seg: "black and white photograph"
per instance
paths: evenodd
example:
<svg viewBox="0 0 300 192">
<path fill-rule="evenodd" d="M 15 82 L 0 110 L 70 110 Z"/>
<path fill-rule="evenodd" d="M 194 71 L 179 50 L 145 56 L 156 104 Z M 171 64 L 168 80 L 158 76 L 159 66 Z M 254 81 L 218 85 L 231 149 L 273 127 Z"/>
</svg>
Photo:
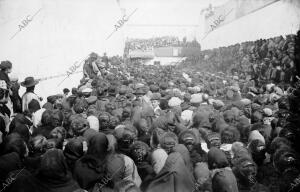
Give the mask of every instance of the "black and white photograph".
<svg viewBox="0 0 300 192">
<path fill-rule="evenodd" d="M 0 192 L 300 192 L 300 0 L 0 0 Z"/>
</svg>

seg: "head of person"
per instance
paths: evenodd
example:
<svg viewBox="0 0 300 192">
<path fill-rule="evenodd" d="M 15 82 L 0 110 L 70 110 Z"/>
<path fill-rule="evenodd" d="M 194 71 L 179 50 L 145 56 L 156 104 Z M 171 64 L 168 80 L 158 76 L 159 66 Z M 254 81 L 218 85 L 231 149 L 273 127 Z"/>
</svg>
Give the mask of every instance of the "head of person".
<svg viewBox="0 0 300 192">
<path fill-rule="evenodd" d="M 93 61 L 97 60 L 98 56 L 96 53 L 92 52 L 90 55 L 90 60 Z"/>
<path fill-rule="evenodd" d="M 6 104 L 8 101 L 9 94 L 9 90 L 7 89 L 7 85 L 5 81 L 0 80 L 0 104 Z"/>
<path fill-rule="evenodd" d="M 181 132 L 179 136 L 179 143 L 184 144 L 190 152 L 194 149 L 196 144 L 197 144 L 197 138 L 195 134 L 192 130 L 186 130 L 182 132 Z"/>
<path fill-rule="evenodd" d="M 253 160 L 252 161 L 251 157 L 240 157 L 235 163 L 234 167 L 233 165 L 233 170 L 236 176 L 239 180 L 239 182 L 245 185 L 252 185 L 256 183 L 256 179 L 255 179 L 257 172 L 257 167 Z"/>
<path fill-rule="evenodd" d="M 34 79 L 34 77 L 26 77 L 24 81 L 22 83 L 21 81 L 21 86 L 25 87 L 27 92 L 32 91 L 34 91 L 35 87 L 39 82 L 39 81 Z"/>
<path fill-rule="evenodd" d="M 40 109 L 41 109 L 39 101 L 35 100 L 36 99 L 32 99 L 29 103 L 28 105 L 28 109 L 30 113 L 34 113 Z"/>
<path fill-rule="evenodd" d="M 79 114 L 85 112 L 88 107 L 89 106 L 87 101 L 85 100 L 87 99 L 81 99 L 77 101 L 76 101 L 73 107 L 73 108 L 75 112 L 75 113 Z"/>
<path fill-rule="evenodd" d="M 157 149 L 156 149 L 152 152 L 151 157 L 151 162 L 154 172 L 157 174 L 162 170 L 165 164 L 168 157 L 168 155 L 166 151 L 163 149 L 159 148 Z"/>
<path fill-rule="evenodd" d="M 70 120 L 71 122 L 70 127 L 72 130 L 74 134 L 74 135 L 79 136 L 81 136 L 86 130 L 90 128 L 89 125 L 89 121 L 88 123 L 87 119 L 83 118 L 81 115 L 77 114 L 72 116 L 71 115 Z"/>
<path fill-rule="evenodd" d="M 114 136 L 115 136 L 117 140 L 118 148 L 120 151 L 127 152 L 130 150 L 130 146 L 136 141 L 137 137 L 137 133 L 134 127 L 130 125 L 119 125 L 121 126 L 117 126 L 114 131 Z"/>
<path fill-rule="evenodd" d="M 141 135 L 145 135 L 149 133 L 150 129 L 150 126 L 149 128 L 148 123 L 146 119 L 143 118 L 141 119 L 137 122 L 135 127 L 137 128 L 139 136 Z"/>
<path fill-rule="evenodd" d="M 160 99 L 158 99 L 154 98 L 154 95 L 151 99 L 151 103 L 153 108 L 159 107 L 160 103 Z M 156 95 L 156 94 L 155 93 L 155 95 Z"/>
<path fill-rule="evenodd" d="M 160 144 L 163 149 L 166 149 L 164 150 L 168 153 L 171 153 L 172 152 L 174 147 L 178 144 L 178 138 L 176 134 L 172 132 L 165 132 L 160 141 Z"/>
<path fill-rule="evenodd" d="M 41 155 L 45 153 L 47 149 L 47 140 L 44 136 L 40 135 L 37 135 L 37 136 L 30 138 L 29 143 L 29 156 L 36 156 Z"/>
<path fill-rule="evenodd" d="M 131 156 L 135 163 L 137 163 L 137 164 L 142 162 L 147 161 L 148 154 L 150 150 L 150 147 L 145 143 L 141 141 L 137 141 L 129 148 L 131 148 L 130 151 Z"/>
<path fill-rule="evenodd" d="M 78 91 L 78 89 L 74 87 L 73 87 L 71 91 L 71 92 L 73 95 L 77 95 Z"/>
<path fill-rule="evenodd" d="M 40 169 L 39 169 L 37 174 L 38 178 L 39 178 L 44 181 L 54 183 L 59 183 L 61 184 L 66 182 L 70 180 L 71 178 L 70 174 L 68 171 L 68 167 L 63 154 L 63 151 L 58 149 L 50 149 L 42 156 Z"/>
<path fill-rule="evenodd" d="M 197 162 L 199 163 L 196 163 L 194 171 L 194 176 L 196 181 L 195 188 L 198 190 L 206 192 L 211 191 L 212 191 L 211 187 L 210 172 L 207 164 L 202 162 Z"/>
<path fill-rule="evenodd" d="M 7 74 L 11 73 L 12 69 L 12 63 L 9 61 L 1 61 L 0 67 L 1 71 L 2 71 Z"/>
<path fill-rule="evenodd" d="M 89 140 L 88 145 L 87 155 L 90 155 L 95 157 L 99 159 L 104 159 L 106 156 L 108 152 L 108 144 L 109 146 L 108 140 L 105 134 L 101 133 L 97 133 Z"/>
<path fill-rule="evenodd" d="M 220 148 L 221 144 L 221 138 L 220 134 L 215 132 L 210 132 L 212 133 L 208 133 L 205 137 L 205 140 L 207 144 L 208 149 L 212 148 L 213 147 Z"/>
<path fill-rule="evenodd" d="M 15 126 L 14 131 L 13 129 L 12 133 L 18 133 L 25 142 L 25 143 L 29 143 L 28 142 L 30 138 L 29 126 L 24 124 L 18 123 L 16 123 Z"/>
<path fill-rule="evenodd" d="M 103 113 L 100 113 L 98 117 L 99 121 L 100 128 L 103 130 L 111 128 L 110 127 L 110 114 L 105 112 L 101 112 Z"/>
<path fill-rule="evenodd" d="M 214 169 L 218 169 L 228 167 L 229 165 L 229 163 L 225 154 L 222 150 L 218 149 L 219 148 L 211 147 L 208 153 L 208 166 L 210 170 Z"/>
<path fill-rule="evenodd" d="M 72 138 L 64 147 L 63 151 L 64 155 L 66 158 L 67 163 L 71 170 L 74 168 L 75 162 L 83 156 L 85 152 L 85 146 L 83 145 L 87 145 L 83 138 L 81 137 L 77 137 L 79 138 Z"/>
<path fill-rule="evenodd" d="M 12 133 L 6 137 L 5 138 L 3 142 L 3 154 L 6 154 L 14 152 L 18 154 L 21 159 L 23 159 L 28 156 L 29 151 L 27 145 L 22 137 L 17 133 Z"/>
<path fill-rule="evenodd" d="M 70 90 L 68 88 L 64 88 L 63 91 L 64 94 L 67 95 L 69 94 Z"/>
</svg>

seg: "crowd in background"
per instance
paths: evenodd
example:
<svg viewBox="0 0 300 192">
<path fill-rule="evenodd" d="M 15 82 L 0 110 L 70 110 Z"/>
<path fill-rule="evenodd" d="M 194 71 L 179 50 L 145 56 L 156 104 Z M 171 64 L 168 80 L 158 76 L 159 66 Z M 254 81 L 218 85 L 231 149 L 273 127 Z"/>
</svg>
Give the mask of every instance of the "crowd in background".
<svg viewBox="0 0 300 192">
<path fill-rule="evenodd" d="M 140 50 L 144 51 L 151 50 L 154 48 L 159 47 L 178 46 L 180 46 L 180 40 L 176 37 L 168 36 L 164 36 L 166 37 L 157 37 L 146 39 L 128 39 L 125 44 L 125 48 L 126 47 L 130 50 Z"/>
<path fill-rule="evenodd" d="M 246 75 L 246 73 L 251 73 L 256 82 L 264 82 L 272 80 L 276 83 L 289 83 L 293 81 L 294 74 L 296 67 L 294 62 L 295 58 L 295 41 L 296 35 L 291 34 L 286 36 L 287 37 L 280 36 L 268 39 L 262 39 L 255 41 L 251 41 L 233 45 L 228 47 L 222 47 L 209 50 L 205 50 L 200 53 L 187 59 L 193 66 L 212 71 L 220 71 L 233 74 L 235 71 L 240 75 Z"/>
<path fill-rule="evenodd" d="M 204 57 L 198 65 L 189 60 L 178 66 L 172 66 L 125 64 L 119 56 L 110 61 L 106 55 L 102 57 L 93 52 L 83 65 L 84 75 L 78 87 L 63 90 L 61 94 L 48 96 L 46 103 L 41 107 L 40 98 L 33 90 L 39 83 L 32 77 L 28 77 L 21 83 L 8 76 L 12 69 L 12 63 L 6 60 L 0 63 L 0 124 L 1 128 L 0 161 L 0 191 L 40 192 L 47 191 L 63 192 L 97 191 L 134 192 L 144 191 L 149 192 L 165 191 L 170 192 L 268 192 L 295 192 L 300 190 L 299 178 L 300 170 L 299 144 L 300 132 L 300 83 L 296 76 L 296 68 L 300 58 L 298 54 L 292 54 L 291 49 L 299 50 L 296 44 L 300 37 L 300 32 L 297 36 L 290 35 L 286 39 L 279 37 L 201 52 Z M 18 86 L 13 89 L 13 84 L 26 87 L 26 92 L 22 97 L 18 96 Z M 288 76 L 287 69 L 295 70 Z M 212 66 L 206 71 L 207 64 Z M 267 72 L 270 68 L 277 71 Z"/>
<path fill-rule="evenodd" d="M 157 37 L 146 39 L 129 39 L 125 42 L 125 46 L 124 50 L 125 54 L 126 54 L 130 53 L 128 52 L 133 50 L 146 51 L 151 51 L 154 49 L 152 48 L 167 47 L 200 47 L 200 45 L 196 40 L 190 41 L 192 42 L 187 41 L 186 37 L 185 37 L 181 40 L 180 41 L 178 37 L 169 36 L 166 36 L 162 37 Z"/>
</svg>

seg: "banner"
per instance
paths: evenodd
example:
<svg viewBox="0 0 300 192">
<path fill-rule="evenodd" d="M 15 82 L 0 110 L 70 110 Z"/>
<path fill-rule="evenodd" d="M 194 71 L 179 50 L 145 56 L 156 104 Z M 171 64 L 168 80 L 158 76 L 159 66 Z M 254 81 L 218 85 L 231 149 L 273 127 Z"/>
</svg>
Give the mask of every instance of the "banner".
<svg viewBox="0 0 300 192">
<path fill-rule="evenodd" d="M 253 12 L 263 8 L 269 5 L 278 1 L 280 0 L 229 0 L 228 2 L 223 5 L 216 7 L 209 6 L 209 8 L 205 9 L 205 35 L 206 35 L 219 27 L 229 23 L 239 18 L 249 14 Z"/>
</svg>

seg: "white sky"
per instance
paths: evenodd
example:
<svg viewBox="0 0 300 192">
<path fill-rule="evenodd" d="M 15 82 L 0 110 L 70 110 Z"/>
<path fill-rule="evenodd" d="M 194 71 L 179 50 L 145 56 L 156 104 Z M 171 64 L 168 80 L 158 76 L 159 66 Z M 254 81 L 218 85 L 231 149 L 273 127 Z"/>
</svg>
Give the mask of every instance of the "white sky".
<svg viewBox="0 0 300 192">
<path fill-rule="evenodd" d="M 215 6 L 225 3 L 228 0 L 120 0 L 120 7 L 116 0 L 4 0 L 0 0 L 0 60 L 10 60 L 13 64 L 13 73 L 17 74 L 21 82 L 27 76 L 33 76 L 36 78 L 66 73 L 66 71 L 74 62 L 83 58 L 92 51 L 99 53 L 107 52 L 109 56 L 118 54 L 122 55 L 126 37 L 135 37 L 139 38 L 168 35 L 177 36 L 181 38 L 186 36 L 190 39 L 196 38 L 201 39 L 204 29 L 204 22 L 200 15 L 201 10 L 206 7 L 211 3 Z M 60 87 L 56 86 L 63 78 L 55 79 L 41 82 L 37 87 L 37 93 L 44 97 L 50 94 L 54 94 L 61 92 L 64 87 L 70 88 L 77 85 L 81 74 L 73 76 L 65 81 Z M 114 26 L 118 20 L 122 18 L 122 14 L 120 8 L 125 8 L 128 15 L 137 8 L 136 12 L 122 28 L 116 32 L 106 41 L 106 37 L 114 30 Z M 33 15 L 41 8 L 40 12 L 34 17 L 32 21 L 11 40 L 9 39 L 19 30 L 18 25 L 29 15 Z M 222 37 L 216 38 L 210 38 L 206 45 L 215 45 L 221 41 Z M 232 28 L 236 31 L 238 31 L 237 27 L 232 24 Z M 191 27 L 190 25 L 198 25 L 198 27 Z M 170 25 L 178 25 L 177 28 Z M 142 27 L 135 25 L 145 25 Z M 215 36 L 220 35 L 217 32 Z"/>
</svg>

